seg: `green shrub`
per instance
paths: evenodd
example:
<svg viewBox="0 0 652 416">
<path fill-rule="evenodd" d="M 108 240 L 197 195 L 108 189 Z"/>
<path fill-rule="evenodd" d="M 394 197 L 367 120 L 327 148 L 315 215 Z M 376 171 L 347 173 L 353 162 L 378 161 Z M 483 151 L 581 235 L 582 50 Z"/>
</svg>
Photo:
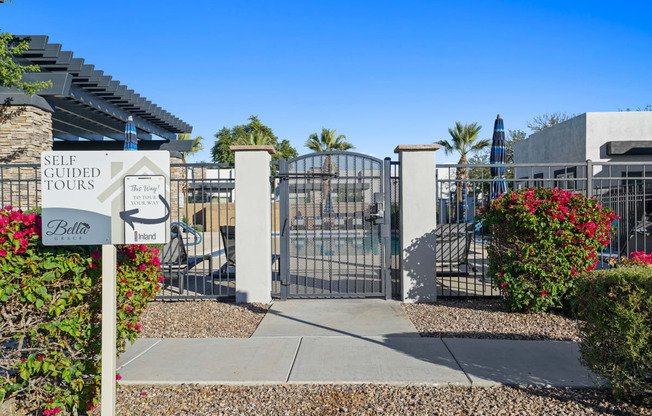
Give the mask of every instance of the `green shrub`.
<svg viewBox="0 0 652 416">
<path fill-rule="evenodd" d="M 197 224 L 192 227 L 198 232 L 203 232 L 204 230 L 203 225 L 201 224 Z"/>
<path fill-rule="evenodd" d="M 70 412 L 84 412 L 97 405 L 100 385 L 101 315 L 101 256 L 95 247 L 45 247 L 40 244 L 41 218 L 35 213 L 26 214 L 6 207 L 0 210 L 0 344 L 0 401 L 14 399 L 20 413 L 55 414 L 63 410 Z M 158 288 L 160 266 L 156 251 L 144 246 L 131 245 L 118 247 L 117 293 L 118 349 L 124 351 L 127 339 L 134 341 L 140 329 L 138 318 Z"/>
<path fill-rule="evenodd" d="M 597 249 L 609 243 L 612 222 L 616 217 L 610 210 L 603 208 L 597 201 L 554 188 L 537 188 L 513 191 L 491 202 L 490 207 L 479 214 L 483 224 L 492 230 L 492 239 L 488 248 L 489 274 L 493 282 L 504 293 L 507 309 L 511 311 L 544 311 L 552 307 L 566 306 L 567 300 L 573 298 L 576 276 L 582 272 L 594 269 L 597 262 Z"/>
<path fill-rule="evenodd" d="M 584 274 L 578 282 L 578 316 L 587 322 L 582 329 L 580 350 L 583 362 L 598 375 L 608 381 L 617 397 L 643 394 L 652 395 L 652 267 L 644 266 L 595 271 Z"/>
</svg>

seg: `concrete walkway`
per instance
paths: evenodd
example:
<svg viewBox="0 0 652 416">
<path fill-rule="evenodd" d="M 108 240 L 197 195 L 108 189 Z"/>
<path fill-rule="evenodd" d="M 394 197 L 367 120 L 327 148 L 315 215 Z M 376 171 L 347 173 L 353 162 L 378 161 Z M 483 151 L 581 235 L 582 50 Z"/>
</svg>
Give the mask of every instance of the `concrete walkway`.
<svg viewBox="0 0 652 416">
<path fill-rule="evenodd" d="M 579 363 L 578 345 L 571 342 L 420 338 L 398 302 L 377 300 L 307 300 L 275 302 L 252 337 L 245 339 L 140 339 L 123 354 L 118 364 L 123 384 L 173 384 L 192 383 L 215 384 L 343 383 L 426 384 L 435 385 L 529 385 L 563 387 L 595 387 L 591 373 Z"/>
</svg>

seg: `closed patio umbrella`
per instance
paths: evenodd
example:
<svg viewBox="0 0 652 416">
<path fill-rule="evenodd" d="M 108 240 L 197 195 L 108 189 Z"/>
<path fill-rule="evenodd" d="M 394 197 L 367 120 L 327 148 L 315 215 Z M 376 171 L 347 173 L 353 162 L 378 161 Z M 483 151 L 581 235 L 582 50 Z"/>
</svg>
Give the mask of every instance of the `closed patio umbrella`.
<svg viewBox="0 0 652 416">
<path fill-rule="evenodd" d="M 490 165 L 497 165 L 490 168 L 492 179 L 489 200 L 490 201 L 497 198 L 508 191 L 508 186 L 505 177 L 506 167 L 505 169 L 506 158 L 504 124 L 500 114 L 498 114 L 494 124 L 494 129 L 490 154 Z"/>
<path fill-rule="evenodd" d="M 324 207 L 324 212 L 327 213 L 333 213 L 334 211 L 334 209 L 331 196 L 331 192 L 329 191 L 328 191 Z"/>
<path fill-rule="evenodd" d="M 125 135 L 124 146 L 123 150 L 128 151 L 137 150 L 137 133 L 135 124 L 132 116 L 129 116 L 125 128 Z"/>
</svg>

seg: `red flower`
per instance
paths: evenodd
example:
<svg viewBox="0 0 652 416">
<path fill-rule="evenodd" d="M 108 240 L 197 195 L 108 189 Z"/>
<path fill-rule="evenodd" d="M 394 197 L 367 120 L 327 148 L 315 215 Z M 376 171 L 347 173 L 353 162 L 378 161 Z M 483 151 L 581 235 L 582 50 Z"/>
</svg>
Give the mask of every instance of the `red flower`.
<svg viewBox="0 0 652 416">
<path fill-rule="evenodd" d="M 145 264 L 141 264 L 139 267 L 139 268 L 141 271 L 145 271 L 147 267 Z"/>
<path fill-rule="evenodd" d="M 122 379 L 121 375 L 117 374 L 116 376 L 116 380 L 121 380 Z"/>
<path fill-rule="evenodd" d="M 98 251 L 94 250 L 91 255 L 93 259 L 100 259 L 101 255 Z"/>
<path fill-rule="evenodd" d="M 125 295 L 128 297 L 132 297 L 132 293 L 130 292 L 129 292 Z"/>
</svg>

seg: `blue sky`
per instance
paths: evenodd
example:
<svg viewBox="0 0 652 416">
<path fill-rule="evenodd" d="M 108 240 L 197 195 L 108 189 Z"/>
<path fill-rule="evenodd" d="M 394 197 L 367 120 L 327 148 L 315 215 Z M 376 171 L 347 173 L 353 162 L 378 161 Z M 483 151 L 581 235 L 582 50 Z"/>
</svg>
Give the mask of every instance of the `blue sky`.
<svg viewBox="0 0 652 416">
<path fill-rule="evenodd" d="M 553 1 L 438 2 L 434 1 L 189 1 L 115 0 L 111 2 L 15 0 L 13 4 L 0 4 L 0 29 L 16 34 L 47 35 L 54 41 L 195 127 L 192 134 L 204 136 L 206 151 L 195 157 L 193 161 L 209 161 L 215 131 L 245 122 L 250 115 L 257 115 L 281 139 L 288 139 L 301 154 L 309 152 L 303 145 L 310 133 L 334 127 L 363 153 L 395 158 L 392 150 L 399 144 L 422 144 L 448 138 L 447 128 L 458 122 L 479 122 L 483 127 L 479 138 L 490 138 L 496 113 L 503 115 L 506 129 L 526 129 L 526 121 L 545 112 L 615 111 L 652 105 L 652 5 L 648 2 Z M 458 157 L 440 153 L 437 161 L 457 162 Z"/>
</svg>

